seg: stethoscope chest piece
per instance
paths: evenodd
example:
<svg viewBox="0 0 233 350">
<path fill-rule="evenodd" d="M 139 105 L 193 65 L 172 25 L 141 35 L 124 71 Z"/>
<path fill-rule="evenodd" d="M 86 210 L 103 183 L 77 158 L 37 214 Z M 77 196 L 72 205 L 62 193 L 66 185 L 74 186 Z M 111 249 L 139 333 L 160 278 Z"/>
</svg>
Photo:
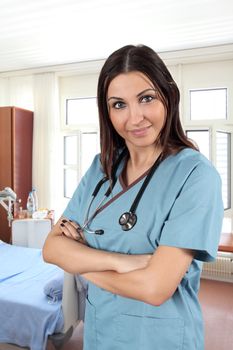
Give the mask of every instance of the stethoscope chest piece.
<svg viewBox="0 0 233 350">
<path fill-rule="evenodd" d="M 132 229 L 135 225 L 137 221 L 137 217 L 135 213 L 130 212 L 126 212 L 122 214 L 119 219 L 119 223 L 121 226 L 122 230 L 127 231 Z"/>
</svg>

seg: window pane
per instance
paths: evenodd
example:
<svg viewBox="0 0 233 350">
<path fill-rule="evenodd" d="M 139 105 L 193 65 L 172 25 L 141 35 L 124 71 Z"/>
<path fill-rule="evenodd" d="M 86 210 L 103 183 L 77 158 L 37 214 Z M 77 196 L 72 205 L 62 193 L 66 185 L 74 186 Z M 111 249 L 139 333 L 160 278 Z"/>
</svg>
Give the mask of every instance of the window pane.
<svg viewBox="0 0 233 350">
<path fill-rule="evenodd" d="M 224 217 L 223 220 L 222 228 L 222 232 L 227 233 L 232 233 L 233 227 L 233 219 L 230 217 Z"/>
<path fill-rule="evenodd" d="M 95 155 L 100 152 L 99 151 L 99 139 L 97 133 L 82 133 L 81 140 L 82 157 L 81 158 L 81 175 L 83 176 L 88 168 L 91 164 Z"/>
<path fill-rule="evenodd" d="M 78 175 L 77 170 L 71 169 L 65 169 L 64 172 L 64 197 L 71 198 L 77 186 L 78 182 Z"/>
<path fill-rule="evenodd" d="M 68 99 L 66 102 L 66 123 L 67 125 L 82 124 L 97 124 L 98 122 L 98 114 L 96 98 L 79 98 L 75 99 Z"/>
<path fill-rule="evenodd" d="M 71 135 L 73 136 L 65 136 L 64 139 L 64 164 L 67 165 L 73 165 L 77 164 L 77 160 L 78 144 L 78 137 L 75 135 Z"/>
<path fill-rule="evenodd" d="M 210 158 L 210 137 L 209 130 L 187 130 L 186 133 L 188 137 L 196 143 L 201 153 L 205 155 L 209 160 Z"/>
<path fill-rule="evenodd" d="M 222 181 L 222 194 L 223 198 L 224 206 L 225 209 L 229 209 L 231 207 L 230 198 L 231 198 L 230 191 L 231 191 L 230 186 L 230 170 L 231 166 L 230 155 L 230 133 L 224 132 L 217 132 L 216 137 L 216 167 L 218 171 L 220 174 Z"/>
<path fill-rule="evenodd" d="M 221 89 L 190 90 L 190 116 L 191 120 L 200 120 L 227 119 L 227 88 L 219 88 Z"/>
</svg>

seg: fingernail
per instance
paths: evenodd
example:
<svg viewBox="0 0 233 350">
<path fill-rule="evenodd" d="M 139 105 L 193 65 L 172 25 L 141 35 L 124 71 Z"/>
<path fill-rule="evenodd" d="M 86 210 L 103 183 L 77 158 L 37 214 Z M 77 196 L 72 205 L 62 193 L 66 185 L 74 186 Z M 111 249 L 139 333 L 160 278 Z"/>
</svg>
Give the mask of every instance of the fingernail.
<svg viewBox="0 0 233 350">
<path fill-rule="evenodd" d="M 64 227 L 65 226 L 64 223 L 61 223 L 60 226 Z"/>
<path fill-rule="evenodd" d="M 65 223 L 68 221 L 64 219 L 63 218 L 62 222 Z"/>
</svg>

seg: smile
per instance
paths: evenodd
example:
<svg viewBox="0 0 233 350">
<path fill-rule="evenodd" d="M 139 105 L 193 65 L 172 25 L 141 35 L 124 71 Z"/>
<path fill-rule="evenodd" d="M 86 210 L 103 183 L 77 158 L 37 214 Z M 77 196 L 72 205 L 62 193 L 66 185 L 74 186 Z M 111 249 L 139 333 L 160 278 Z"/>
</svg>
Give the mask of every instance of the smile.
<svg viewBox="0 0 233 350">
<path fill-rule="evenodd" d="M 145 136 L 143 135 L 147 134 L 148 129 L 152 126 L 150 124 L 149 126 L 141 128 L 130 130 L 130 133 L 135 136 Z"/>
</svg>

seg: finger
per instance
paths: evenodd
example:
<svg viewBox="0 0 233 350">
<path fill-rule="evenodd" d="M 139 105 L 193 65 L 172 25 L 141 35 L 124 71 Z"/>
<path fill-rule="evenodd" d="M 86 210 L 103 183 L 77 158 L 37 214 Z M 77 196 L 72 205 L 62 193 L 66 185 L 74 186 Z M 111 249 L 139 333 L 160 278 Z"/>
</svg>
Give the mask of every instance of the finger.
<svg viewBox="0 0 233 350">
<path fill-rule="evenodd" d="M 60 228 L 67 237 L 74 239 L 79 242 L 85 244 L 87 244 L 83 231 L 78 223 L 72 220 L 69 220 L 63 217 L 60 222 Z"/>
<path fill-rule="evenodd" d="M 62 232 L 62 234 L 70 238 L 72 238 L 72 235 L 69 229 L 66 227 L 65 226 L 62 222 L 60 225 L 60 229 Z"/>
<path fill-rule="evenodd" d="M 77 232 L 80 238 L 85 242 L 86 242 L 86 239 L 83 231 L 81 227 L 78 227 L 77 230 Z"/>
<path fill-rule="evenodd" d="M 60 225 L 61 228 L 64 232 L 65 230 L 66 235 L 70 236 L 75 238 L 77 235 L 76 229 L 68 222 L 65 220 L 64 219 Z"/>
<path fill-rule="evenodd" d="M 80 237 L 85 241 L 86 241 L 85 236 L 83 230 L 80 225 L 76 222 L 71 220 L 69 220 L 69 222 L 75 229 L 78 234 L 78 236 L 82 236 Z"/>
<path fill-rule="evenodd" d="M 80 225 L 76 222 L 72 220 L 69 220 L 69 223 L 76 229 L 80 227 Z"/>
<path fill-rule="evenodd" d="M 66 236 L 81 242 L 82 240 L 83 242 L 83 237 L 79 232 L 71 223 L 66 221 L 66 222 L 63 221 L 60 225 L 61 230 L 63 231 Z"/>
</svg>

